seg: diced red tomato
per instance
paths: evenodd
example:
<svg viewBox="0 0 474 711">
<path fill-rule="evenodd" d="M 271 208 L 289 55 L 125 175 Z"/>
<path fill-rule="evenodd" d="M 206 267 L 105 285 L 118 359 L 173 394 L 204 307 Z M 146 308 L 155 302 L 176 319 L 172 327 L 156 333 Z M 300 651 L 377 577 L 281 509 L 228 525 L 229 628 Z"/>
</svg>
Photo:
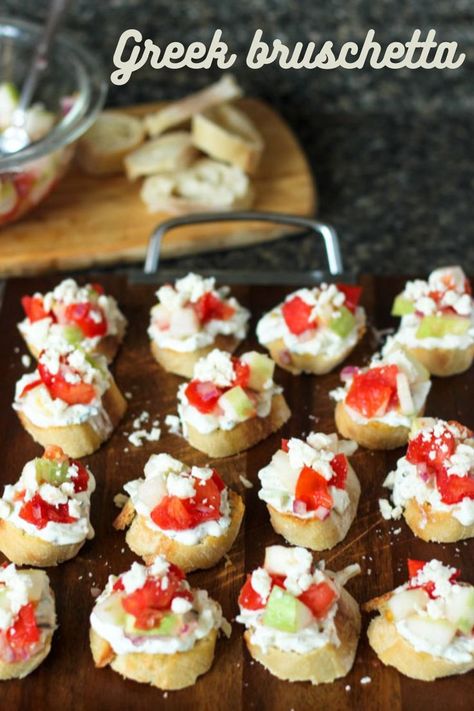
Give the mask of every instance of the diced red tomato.
<svg viewBox="0 0 474 711">
<path fill-rule="evenodd" d="M 86 338 L 101 337 L 105 335 L 107 331 L 107 321 L 103 310 L 96 304 L 84 302 L 67 305 L 62 312 L 60 317 L 60 323 L 76 325 L 81 330 Z"/>
<path fill-rule="evenodd" d="M 317 319 L 311 319 L 311 315 L 313 307 L 298 296 L 296 296 L 291 299 L 283 303 L 282 310 L 283 317 L 288 328 L 294 335 L 299 335 L 308 330 L 317 327 Z"/>
<path fill-rule="evenodd" d="M 30 322 L 35 322 L 41 320 L 52 315 L 44 309 L 43 300 L 41 297 L 32 296 L 24 296 L 21 300 L 22 305 L 26 315 Z"/>
<path fill-rule="evenodd" d="M 88 404 L 95 398 L 96 394 L 94 385 L 80 381 L 76 383 L 71 383 L 66 380 L 64 374 L 68 368 L 62 364 L 58 373 L 53 375 L 41 361 L 41 356 L 38 365 L 38 371 L 42 381 L 46 386 L 53 399 L 60 399 L 70 405 L 77 404 Z M 73 371 L 69 368 L 72 373 Z"/>
<path fill-rule="evenodd" d="M 237 358 L 232 359 L 235 375 L 232 385 L 233 387 L 240 386 L 243 388 L 247 388 L 250 376 L 250 368 L 248 364 L 244 363 Z"/>
<path fill-rule="evenodd" d="M 30 500 L 25 502 L 20 510 L 19 515 L 22 519 L 30 523 L 39 529 L 44 528 L 49 521 L 59 523 L 72 523 L 78 520 L 69 515 L 68 504 L 63 504 L 53 505 L 43 500 L 37 492 Z"/>
<path fill-rule="evenodd" d="M 20 198 L 28 196 L 35 182 L 36 178 L 33 172 L 28 172 L 14 173 L 13 181 L 17 192 Z"/>
<path fill-rule="evenodd" d="M 175 496 L 164 496 L 157 506 L 153 509 L 150 515 L 153 522 L 163 530 L 185 530 L 193 527 L 193 517 L 184 502 L 185 500 Z"/>
<path fill-rule="evenodd" d="M 164 613 L 169 610 L 173 599 L 179 591 L 181 597 L 192 599 L 192 592 L 185 590 L 180 590 L 184 574 L 177 566 L 171 565 L 166 576 L 167 582 L 166 588 L 162 584 L 162 578 L 148 578 L 143 587 L 122 598 L 122 605 L 126 612 L 135 617 L 135 626 L 139 629 L 149 629 L 157 625 Z"/>
<path fill-rule="evenodd" d="M 234 308 L 211 292 L 207 292 L 200 297 L 200 299 L 193 305 L 200 322 L 204 324 L 213 319 L 220 320 L 227 320 L 232 317 L 235 312 Z"/>
<path fill-rule="evenodd" d="M 218 486 L 212 477 L 206 480 L 196 481 L 195 486 L 195 495 L 190 499 L 186 501 L 191 510 L 194 522 L 193 525 L 206 521 L 219 519 L 221 515 L 220 510 L 221 496 Z"/>
<path fill-rule="evenodd" d="M 249 574 L 242 588 L 238 599 L 238 603 L 242 608 L 250 610 L 256 610 L 264 608 L 265 604 L 260 596 L 253 588 L 251 584 L 251 575 Z"/>
<path fill-rule="evenodd" d="M 395 406 L 398 402 L 396 378 L 398 373 L 398 369 L 396 365 L 389 365 L 369 369 L 368 371 L 355 374 L 346 397 L 346 404 L 366 417 L 370 418 L 384 415 L 390 407 Z"/>
<path fill-rule="evenodd" d="M 461 476 L 455 475 L 448 475 L 445 468 L 442 465 L 436 471 L 436 481 L 438 490 L 441 496 L 441 500 L 446 504 L 457 504 L 465 498 L 474 499 L 474 475 Z"/>
<path fill-rule="evenodd" d="M 112 589 L 114 590 L 112 591 L 124 591 L 125 589 L 124 585 L 121 578 L 119 577 L 115 582 Z"/>
<path fill-rule="evenodd" d="M 442 465 L 443 461 L 454 453 L 456 446 L 456 440 L 450 430 L 445 429 L 441 435 L 437 437 L 433 435 L 428 439 L 426 433 L 420 432 L 414 439 L 410 440 L 407 450 L 406 458 L 410 463 L 415 464 L 426 463 L 429 467 L 434 468 Z"/>
<path fill-rule="evenodd" d="M 220 492 L 225 488 L 225 484 L 218 472 L 214 468 L 213 473 L 211 479 L 215 484 Z"/>
<path fill-rule="evenodd" d="M 91 289 L 97 293 L 98 295 L 102 295 L 105 293 L 105 289 L 104 288 L 101 284 L 95 282 L 90 284 Z"/>
<path fill-rule="evenodd" d="M 324 619 L 329 611 L 333 603 L 337 597 L 336 591 L 326 582 L 320 582 L 322 583 L 313 584 L 297 598 L 306 605 L 317 619 Z"/>
<path fill-rule="evenodd" d="M 321 506 L 330 510 L 333 505 L 333 500 L 329 490 L 328 483 L 324 477 L 310 467 L 304 467 L 301 471 L 296 486 L 295 495 L 295 499 L 304 502 L 308 510 L 315 510 Z"/>
<path fill-rule="evenodd" d="M 407 559 L 408 572 L 410 580 L 418 575 L 418 573 L 422 570 L 426 563 L 426 561 L 419 560 L 413 559 Z"/>
<path fill-rule="evenodd" d="M 362 292 L 362 287 L 356 285 L 352 285 L 339 283 L 335 286 L 344 294 L 346 298 L 344 304 L 348 310 L 354 313 L 359 303 Z"/>
<path fill-rule="evenodd" d="M 343 454 L 336 454 L 330 463 L 332 468 L 334 472 L 334 477 L 330 480 L 330 484 L 335 487 L 340 489 L 344 489 L 346 482 L 348 470 L 348 462 L 346 456 Z"/>
<path fill-rule="evenodd" d="M 224 390 L 218 387 L 209 381 L 204 381 L 192 380 L 187 386 L 185 390 L 185 394 L 190 404 L 203 414 L 209 414 L 215 407 L 219 398 L 223 394 Z"/>
<path fill-rule="evenodd" d="M 249 574 L 241 590 L 238 600 L 238 604 L 245 609 L 254 610 L 262 609 L 265 605 L 260 596 L 253 588 L 251 584 L 251 574 Z M 270 575 L 272 580 L 272 589 L 275 585 L 284 589 L 284 583 L 285 577 L 278 575 Z"/>
<path fill-rule="evenodd" d="M 281 442 L 281 447 L 282 451 L 287 452 L 289 451 L 288 442 L 290 440 L 286 439 L 282 439 Z"/>
<path fill-rule="evenodd" d="M 77 473 L 72 479 L 74 486 L 74 491 L 77 493 L 82 492 L 87 490 L 89 481 L 89 475 L 87 471 L 86 467 L 76 460 L 71 460 L 71 464 L 76 465 Z"/>
<path fill-rule="evenodd" d="M 25 658 L 27 656 L 31 646 L 37 643 L 40 638 L 40 630 L 36 622 L 35 607 L 35 603 L 31 602 L 23 606 L 20 610 L 14 624 L 7 630 L 6 635 L 7 641 L 10 647 L 14 652 L 17 659 Z"/>
</svg>

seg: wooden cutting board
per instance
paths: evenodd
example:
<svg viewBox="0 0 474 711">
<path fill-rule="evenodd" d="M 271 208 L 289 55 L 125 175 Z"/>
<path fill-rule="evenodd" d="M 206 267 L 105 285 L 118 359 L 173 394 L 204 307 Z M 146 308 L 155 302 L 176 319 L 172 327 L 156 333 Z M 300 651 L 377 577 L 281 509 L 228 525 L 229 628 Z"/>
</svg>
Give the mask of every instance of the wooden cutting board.
<svg viewBox="0 0 474 711">
<path fill-rule="evenodd" d="M 363 615 L 363 627 L 354 668 L 345 678 L 323 686 L 279 681 L 250 658 L 243 643 L 243 627 L 234 622 L 232 638 L 219 640 L 212 669 L 191 688 L 166 694 L 154 688 L 125 680 L 109 669 L 95 670 L 88 644 L 88 618 L 94 602 L 91 589 L 104 586 L 109 574 L 124 572 L 135 558 L 125 544 L 123 532 L 115 532 L 111 524 L 117 512 L 112 500 L 127 480 L 140 477 L 146 460 L 154 452 L 164 451 L 191 464 L 203 465 L 209 460 L 163 427 L 162 440 L 135 449 L 123 434 L 131 431 L 133 419 L 145 409 L 163 421 L 165 414 L 175 412 L 177 387 L 181 380 L 162 371 L 150 356 L 146 332 L 148 312 L 156 285 L 132 284 L 120 276 L 100 279 L 119 300 L 131 326 L 113 369 L 121 390 L 132 393 L 126 417 L 109 442 L 86 461 L 97 478 L 97 489 L 92 498 L 92 521 L 97 536 L 86 544 L 76 559 L 48 571 L 56 595 L 59 627 L 54 636 L 51 654 L 38 670 L 23 681 L 0 682 L 0 707 L 12 710 L 63 709 L 111 711 L 153 709 L 188 711 L 307 711 L 318 708 L 345 711 L 368 709 L 372 711 L 444 711 L 448 708 L 470 711 L 474 694 L 474 672 L 429 683 L 411 680 L 382 665 L 368 645 L 366 635 L 368 615 Z M 245 453 L 213 463 L 223 476 L 245 499 L 246 511 L 243 527 L 230 553 L 230 564 L 223 561 L 211 570 L 189 574 L 191 585 L 205 588 L 221 603 L 226 617 L 232 621 L 237 613 L 237 596 L 247 573 L 262 563 L 265 546 L 284 542 L 272 530 L 266 508 L 257 495 L 257 473 L 279 446 L 281 437 L 298 436 L 315 428 L 328 433 L 334 431 L 333 404 L 328 394 L 339 383 L 338 374 L 296 377 L 279 370 L 277 374 L 293 414 L 283 430 Z M 359 449 L 352 461 L 363 488 L 357 516 L 345 540 L 329 552 L 314 555 L 336 571 L 352 562 L 359 562 L 363 573 L 347 585 L 360 604 L 406 581 L 406 558 L 428 559 L 434 557 L 461 568 L 463 579 L 474 584 L 474 540 L 454 545 L 429 544 L 415 538 L 403 521 L 382 521 L 376 501 L 387 493 L 381 482 L 404 450 L 385 453 Z M 0 318 L 1 335 L 8 347 L 0 350 L 0 371 L 4 376 L 0 395 L 0 450 L 2 454 L 0 485 L 15 482 L 25 462 L 40 454 L 40 449 L 23 430 L 10 406 L 16 379 L 25 371 L 19 359 L 24 349 L 14 324 L 21 318 L 20 295 L 52 287 L 53 281 L 36 279 L 8 282 Z M 458 420 L 474 428 L 472 402 L 474 371 L 448 379 L 435 379 L 427 404 L 427 414 Z M 388 314 L 393 296 L 401 290 L 402 279 L 364 277 L 364 302 L 371 323 L 379 330 L 396 324 Z M 277 286 L 265 287 L 237 286 L 234 292 L 252 312 L 251 335 L 242 347 L 246 350 L 257 345 L 253 336 L 256 319 L 292 289 Z M 360 365 L 377 347 L 374 332 L 371 328 L 348 361 Z M 242 487 L 241 474 L 255 484 L 251 490 Z M 361 685 L 362 677 L 370 677 L 370 683 Z"/>
<path fill-rule="evenodd" d="M 170 216 L 163 213 L 150 214 L 139 197 L 140 181 L 131 183 L 123 176 L 100 178 L 88 177 L 74 166 L 51 196 L 34 211 L 19 222 L 0 230 L 0 276 L 33 274 L 55 269 L 90 268 L 96 265 L 143 260 L 148 239 L 155 226 Z M 309 166 L 296 137 L 282 118 L 269 106 L 260 100 L 246 98 L 238 102 L 263 133 L 265 148 L 258 173 L 254 179 L 256 198 L 251 209 L 312 216 L 316 209 L 316 190 Z M 162 253 L 165 257 L 229 248 L 283 237 L 292 231 L 288 228 L 259 223 L 222 223 L 214 225 L 181 228 L 170 233 L 164 241 Z M 138 116 L 159 108 L 163 104 L 153 103 L 123 109 Z"/>
</svg>

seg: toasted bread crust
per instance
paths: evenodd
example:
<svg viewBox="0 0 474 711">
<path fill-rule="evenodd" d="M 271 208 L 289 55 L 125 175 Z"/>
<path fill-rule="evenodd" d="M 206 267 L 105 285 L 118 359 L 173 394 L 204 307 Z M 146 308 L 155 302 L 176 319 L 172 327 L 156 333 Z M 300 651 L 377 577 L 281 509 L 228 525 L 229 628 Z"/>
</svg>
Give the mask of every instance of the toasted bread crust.
<svg viewBox="0 0 474 711">
<path fill-rule="evenodd" d="M 268 416 L 261 418 L 257 416 L 240 423 L 230 430 L 216 430 L 207 434 L 202 434 L 190 424 L 186 423 L 187 432 L 186 439 L 195 448 L 214 458 L 228 457 L 250 448 L 278 430 L 290 417 L 291 413 L 282 394 L 275 394 L 272 399 L 271 409 Z"/>
<path fill-rule="evenodd" d="M 48 567 L 55 566 L 76 556 L 79 551 L 85 543 L 85 539 L 77 543 L 61 545 L 54 544 L 32 535 L 17 527 L 7 520 L 0 519 L 0 550 L 9 560 L 17 565 L 25 565 L 37 567 Z"/>
<path fill-rule="evenodd" d="M 135 515 L 130 499 L 114 523 L 115 528 L 124 528 L 125 517 L 130 518 L 130 505 L 133 513 L 133 520 L 126 536 L 126 541 L 132 551 L 141 557 L 147 565 L 152 563 L 157 554 L 165 555 L 168 561 L 177 565 L 186 572 L 213 567 L 231 548 L 238 534 L 244 513 L 245 507 L 240 496 L 233 491 L 229 490 L 229 501 L 231 509 L 231 520 L 229 528 L 220 537 L 208 536 L 199 543 L 194 545 L 185 545 L 163 534 L 148 527 L 143 516 Z"/>
<path fill-rule="evenodd" d="M 429 504 L 420 505 L 416 499 L 410 499 L 405 506 L 404 517 L 408 525 L 415 535 L 425 541 L 432 541 L 446 543 L 452 543 L 469 538 L 474 537 L 474 523 L 468 526 L 464 525 L 457 519 L 448 512 L 438 511 L 433 511 Z"/>
<path fill-rule="evenodd" d="M 37 442 L 44 447 L 54 444 L 60 446 L 69 457 L 78 458 L 91 454 L 95 451 L 109 438 L 126 411 L 127 404 L 112 377 L 109 388 L 104 394 L 102 400 L 104 408 L 110 419 L 112 426 L 112 430 L 104 434 L 97 432 L 88 422 L 60 427 L 41 428 L 33 424 L 22 411 L 17 412 L 19 418 L 25 429 L 33 438 Z"/>
<path fill-rule="evenodd" d="M 446 349 L 438 348 L 432 349 L 420 348 L 412 348 L 404 346 L 408 353 L 417 359 L 429 370 L 432 375 L 443 377 L 447 377 L 467 371 L 472 365 L 474 358 L 474 344 L 465 349 Z"/>
<path fill-rule="evenodd" d="M 341 515 L 333 510 L 329 516 L 323 521 L 316 518 L 306 519 L 295 516 L 289 513 L 281 513 L 268 503 L 267 505 L 272 525 L 275 531 L 284 537 L 290 544 L 305 547 L 317 551 L 328 550 L 344 539 L 355 517 L 361 490 L 359 481 L 352 467 L 349 465 L 346 487 L 350 502 L 348 507 Z"/>
<path fill-rule="evenodd" d="M 232 353 L 233 353 L 241 341 L 233 336 L 229 336 L 218 334 L 210 345 L 190 352 L 181 352 L 158 346 L 155 341 L 151 341 L 150 345 L 152 353 L 155 359 L 163 368 L 167 372 L 172 373 L 187 378 L 192 378 L 195 365 L 199 359 L 206 356 L 215 348 Z"/>
<path fill-rule="evenodd" d="M 470 662 L 457 664 L 445 659 L 433 656 L 425 652 L 417 652 L 398 632 L 395 625 L 380 614 L 370 622 L 367 633 L 370 644 L 381 661 L 385 664 L 394 667 L 403 674 L 411 678 L 427 681 L 432 681 L 438 678 L 467 672 L 474 668 L 474 659 Z"/>
<path fill-rule="evenodd" d="M 116 655 L 108 643 L 104 640 L 91 628 L 90 633 L 90 644 L 93 658 L 96 666 L 101 667 L 110 664 L 111 668 L 126 678 L 151 685 L 163 690 L 177 690 L 193 685 L 199 676 L 207 672 L 212 666 L 217 635 L 217 631 L 213 628 L 207 636 L 199 640 L 189 651 L 172 654 L 151 654 L 137 653 Z"/>
<path fill-rule="evenodd" d="M 251 656 L 258 661 L 275 676 L 281 679 L 291 681 L 309 681 L 313 684 L 328 683 L 346 675 L 352 667 L 357 649 L 361 625 L 361 619 L 358 604 L 346 590 L 342 590 L 335 619 L 336 627 L 340 642 L 339 647 L 330 642 L 324 646 L 303 654 L 283 651 L 273 646 L 266 651 L 250 642 L 251 634 L 249 630 L 245 632 L 244 637 Z"/>
<path fill-rule="evenodd" d="M 293 374 L 309 373 L 320 375 L 328 373 L 344 361 L 357 344 L 344 348 L 337 356 L 329 356 L 323 352 L 315 355 L 291 352 L 285 344 L 283 338 L 264 344 L 274 361 L 282 368 Z M 362 338 L 365 332 L 365 325 L 360 325 L 358 333 L 358 342 Z"/>
<path fill-rule="evenodd" d="M 378 421 L 373 421 L 363 424 L 355 422 L 350 416 L 342 400 L 336 404 L 335 417 L 336 426 L 341 436 L 355 441 L 360 445 L 368 449 L 383 450 L 389 450 L 404 446 L 407 443 L 410 429 L 404 426 L 398 426 L 394 427 Z M 422 412 L 418 415 L 421 416 Z"/>
</svg>

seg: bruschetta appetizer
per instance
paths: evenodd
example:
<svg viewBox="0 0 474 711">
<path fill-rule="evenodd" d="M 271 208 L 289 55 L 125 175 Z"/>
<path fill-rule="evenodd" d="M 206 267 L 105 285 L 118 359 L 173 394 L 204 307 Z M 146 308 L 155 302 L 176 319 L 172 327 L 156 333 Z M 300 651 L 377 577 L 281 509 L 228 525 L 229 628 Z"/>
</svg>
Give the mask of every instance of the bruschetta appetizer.
<svg viewBox="0 0 474 711">
<path fill-rule="evenodd" d="M 343 369 L 341 375 L 344 385 L 330 393 L 332 398 L 336 400 L 335 421 L 340 434 L 369 449 L 386 450 L 406 445 L 413 420 L 423 414 L 426 400 L 431 386 L 428 370 L 391 340 L 384 349 L 383 355 L 376 354 L 368 366 L 360 368 L 350 366 Z"/>
<path fill-rule="evenodd" d="M 56 625 L 55 602 L 47 574 L 39 570 L 17 570 L 14 564 L 6 564 L 0 567 L 0 680 L 20 679 L 25 677 L 37 668 L 50 652 L 52 638 Z"/>
<path fill-rule="evenodd" d="M 358 447 L 355 443 L 338 439 L 336 434 L 329 435 L 312 432 L 304 439 L 294 438 L 282 440 L 281 449 L 275 453 L 270 463 L 259 472 L 261 487 L 258 497 L 266 502 L 273 528 L 291 544 L 302 546 L 318 551 L 329 549 L 344 539 L 355 517 L 360 495 L 360 485 L 357 477 L 347 458 Z"/>
<path fill-rule="evenodd" d="M 63 345 L 57 348 L 50 348 L 40 355 L 35 371 L 25 375 L 17 382 L 13 406 L 27 432 L 43 447 L 53 444 L 60 446 L 68 456 L 76 458 L 88 455 L 98 449 L 102 443 L 108 439 L 126 410 L 126 402 L 119 390 L 102 356 L 92 356 L 77 348 Z"/>
<path fill-rule="evenodd" d="M 166 690 L 180 689 L 193 685 L 199 676 L 207 672 L 212 666 L 216 641 L 220 629 L 228 634 L 230 625 L 223 617 L 219 604 L 210 598 L 205 590 L 191 588 L 180 568 L 170 563 L 162 556 L 157 556 L 152 565 L 147 567 L 134 562 L 129 570 L 119 576 L 110 576 L 105 589 L 96 602 L 90 618 L 90 644 L 95 667 L 109 666 L 124 677 Z"/>
<path fill-rule="evenodd" d="M 64 344 L 79 346 L 86 351 L 103 355 L 109 363 L 113 360 L 125 334 L 126 320 L 113 297 L 105 294 L 103 287 L 97 283 L 80 286 L 72 279 L 65 279 L 51 291 L 44 294 L 39 293 L 21 298 L 25 317 L 17 326 L 31 354 L 36 358 L 46 349 Z"/>
<path fill-rule="evenodd" d="M 474 536 L 474 436 L 472 431 L 457 422 L 430 418 L 422 418 L 414 422 L 405 456 L 399 459 L 395 470 L 389 473 L 384 483 L 391 491 L 393 506 L 385 498 L 379 501 L 382 514 L 385 518 L 399 518 L 402 514 L 414 534 L 423 540 L 450 543 Z"/>
<path fill-rule="evenodd" d="M 425 681 L 432 681 L 438 678 L 465 673 L 474 668 L 474 586 L 459 581 L 460 571 L 435 559 L 428 561 L 408 560 L 409 581 L 390 592 L 363 605 L 366 611 L 376 611 L 380 614 L 370 622 L 368 629 L 368 641 L 381 661 L 409 677 Z"/>
<path fill-rule="evenodd" d="M 268 349 L 273 360 L 282 368 L 294 374 L 306 373 L 323 374 L 330 372 L 346 358 L 364 334 L 366 317 L 364 309 L 358 305 L 362 291 L 361 287 L 342 284 L 322 284 L 318 287 L 301 289 L 287 296 L 284 302 L 274 308 L 260 319 L 257 326 L 257 336 L 260 343 Z"/>
<path fill-rule="evenodd" d="M 228 352 L 215 349 L 196 363 L 191 382 L 180 385 L 178 392 L 178 412 L 184 437 L 194 447 L 212 457 L 226 457 L 248 449 L 279 429 L 289 418 L 291 413 L 282 393 L 282 388 L 273 382 L 274 363 L 269 357 L 256 352 L 248 352 L 237 358 L 231 356 Z"/>
<path fill-rule="evenodd" d="M 151 308 L 151 320 L 148 332 L 151 342 L 151 350 L 158 363 L 167 371 L 191 379 L 196 362 L 215 348 L 232 353 L 247 334 L 247 324 L 250 314 L 234 297 L 230 296 L 228 287 L 215 288 L 215 278 L 207 278 L 191 273 L 185 277 L 177 280 L 174 285 L 163 285 L 157 292 L 158 303 Z"/>
<path fill-rule="evenodd" d="M 346 675 L 352 667 L 359 639 L 361 622 L 359 606 L 343 586 L 353 576 L 360 572 L 359 565 L 352 565 L 337 573 L 325 570 L 323 562 L 314 568 L 311 553 L 303 548 L 290 548 L 282 546 L 271 546 L 266 548 L 263 567 L 258 568 L 249 575 L 240 593 L 239 600 L 240 615 L 235 619 L 247 628 L 244 636 L 250 655 L 278 678 L 291 681 L 309 681 L 313 684 L 328 683 Z"/>
<path fill-rule="evenodd" d="M 431 374 L 439 376 L 449 376 L 463 372 L 471 367 L 474 357 L 474 304 L 469 281 L 461 268 L 457 266 L 436 269 L 430 275 L 427 281 L 417 280 L 407 282 L 404 291 L 397 296 L 393 304 L 392 315 L 401 317 L 401 322 L 395 337 L 398 342 L 424 364 Z"/>
<path fill-rule="evenodd" d="M 95 488 L 95 480 L 89 469 L 77 461 L 69 459 L 59 447 L 48 445 L 42 457 L 29 461 L 25 466 L 17 483 L 5 486 L 4 494 L 0 501 L 0 551 L 11 561 L 18 565 L 29 565 L 39 567 L 54 566 L 75 556 L 87 540 L 95 536 L 90 521 L 90 498 Z"/>
<path fill-rule="evenodd" d="M 114 524 L 116 529 L 128 528 L 126 540 L 131 550 L 144 559 L 145 563 L 150 564 L 158 554 L 163 554 L 170 561 L 186 572 L 214 566 L 232 546 L 239 530 L 244 511 L 244 505 L 240 496 L 228 488 L 216 470 L 208 467 L 190 467 L 166 454 L 162 453 L 150 457 L 144 468 L 144 478 L 129 482 L 123 486 L 129 497 Z"/>
</svg>

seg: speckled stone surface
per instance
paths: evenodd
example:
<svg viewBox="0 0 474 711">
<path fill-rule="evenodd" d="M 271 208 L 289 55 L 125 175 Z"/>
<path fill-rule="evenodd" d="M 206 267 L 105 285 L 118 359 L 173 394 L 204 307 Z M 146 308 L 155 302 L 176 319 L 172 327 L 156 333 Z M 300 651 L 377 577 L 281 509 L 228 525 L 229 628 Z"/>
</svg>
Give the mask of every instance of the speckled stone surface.
<svg viewBox="0 0 474 711">
<path fill-rule="evenodd" d="M 347 269 L 379 272 L 424 272 L 443 262 L 461 261 L 471 273 L 474 268 L 473 130 L 474 6 L 472 0 L 438 0 L 432 3 L 410 0 L 325 0 L 242 0 L 238 3 L 209 0 L 105 0 L 76 0 L 67 17 L 67 29 L 101 56 L 109 74 L 113 68 L 111 59 L 118 37 L 125 28 L 136 28 L 160 46 L 172 40 L 208 42 L 216 28 L 221 28 L 232 50 L 241 58 L 233 69 L 248 93 L 268 100 L 283 114 L 298 135 L 313 165 L 320 192 L 320 218 L 333 224 L 339 232 Z M 287 43 L 333 40 L 336 46 L 347 40 L 362 41 L 368 29 L 374 27 L 379 42 L 408 41 L 414 29 L 436 29 L 439 40 L 457 41 L 468 58 L 459 70 L 286 70 L 273 65 L 255 72 L 245 67 L 245 54 L 255 29 L 263 28 L 267 42 L 278 36 Z M 181 259 L 180 266 L 198 269 L 202 267 L 243 268 L 257 263 L 264 268 L 284 268 L 290 261 L 298 268 L 316 267 L 312 238 L 305 237 L 231 252 Z M 147 67 L 133 75 L 127 86 L 111 87 L 108 102 L 115 105 L 178 96 L 205 85 L 218 75 L 216 71 L 154 70 Z M 45 0 L 2 0 L 2 14 L 33 19 L 44 16 Z"/>
</svg>

